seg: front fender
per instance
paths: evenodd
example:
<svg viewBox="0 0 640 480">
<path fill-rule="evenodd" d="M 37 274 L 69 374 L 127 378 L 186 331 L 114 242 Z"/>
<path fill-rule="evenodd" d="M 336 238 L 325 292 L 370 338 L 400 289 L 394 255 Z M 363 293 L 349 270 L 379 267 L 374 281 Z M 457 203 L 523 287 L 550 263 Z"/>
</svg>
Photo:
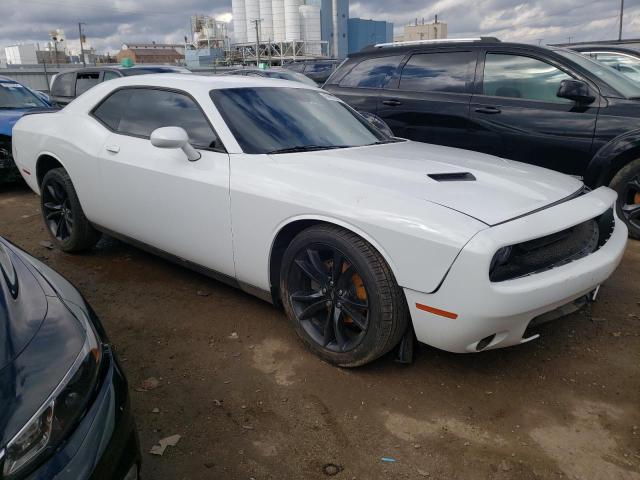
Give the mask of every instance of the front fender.
<svg viewBox="0 0 640 480">
<path fill-rule="evenodd" d="M 636 129 L 625 133 L 616 137 L 600 148 L 593 157 L 588 166 L 584 178 L 584 183 L 593 188 L 608 184 L 617 171 L 630 161 L 636 158 L 640 157 L 640 129 Z"/>
</svg>

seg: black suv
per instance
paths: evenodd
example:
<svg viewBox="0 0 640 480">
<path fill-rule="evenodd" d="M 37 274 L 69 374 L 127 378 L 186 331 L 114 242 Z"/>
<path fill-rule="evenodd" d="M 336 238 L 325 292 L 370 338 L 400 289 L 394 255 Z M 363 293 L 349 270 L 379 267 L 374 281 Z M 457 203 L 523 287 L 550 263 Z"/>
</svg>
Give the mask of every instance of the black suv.
<svg viewBox="0 0 640 480">
<path fill-rule="evenodd" d="M 627 224 L 633 237 L 640 238 L 640 87 L 616 71 L 571 50 L 501 42 L 491 37 L 464 41 L 412 42 L 370 47 L 351 55 L 325 83 L 324 88 L 359 110 L 375 114 L 387 123 L 395 135 L 413 140 L 474 150 L 545 167 L 582 177 L 589 187 L 609 185 L 619 193 L 618 213 Z"/>
<path fill-rule="evenodd" d="M 188 69 L 178 66 L 146 65 L 127 67 L 116 65 L 105 65 L 97 67 L 88 67 L 57 74 L 52 81 L 50 91 L 50 97 L 51 101 L 54 105 L 62 107 L 69 103 L 75 98 L 97 84 L 105 81 L 126 76 L 156 73 L 190 73 Z"/>
</svg>

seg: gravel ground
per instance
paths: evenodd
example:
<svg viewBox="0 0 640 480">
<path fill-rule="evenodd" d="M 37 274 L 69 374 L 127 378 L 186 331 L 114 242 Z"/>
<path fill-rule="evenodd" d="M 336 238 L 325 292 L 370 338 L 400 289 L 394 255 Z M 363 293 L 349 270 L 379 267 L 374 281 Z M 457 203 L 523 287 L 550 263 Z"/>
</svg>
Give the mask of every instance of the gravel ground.
<svg viewBox="0 0 640 480">
<path fill-rule="evenodd" d="M 325 364 L 302 347 L 281 310 L 248 295 L 116 241 L 105 238 L 92 252 L 71 256 L 41 245 L 49 240 L 40 217 L 38 197 L 21 187 L 0 191 L 0 233 L 65 275 L 83 292 L 101 318 L 117 348 L 128 377 L 143 450 L 144 479 L 320 479 L 331 475 L 338 479 L 554 479 L 559 478 L 640 480 L 640 242 L 630 241 L 622 265 L 601 290 L 598 302 L 580 312 L 542 327 L 541 339 L 518 347 L 472 355 L 457 355 L 422 346 L 413 366 L 398 365 L 389 356 L 357 370 L 343 370 Z M 147 453 L 160 439 L 177 434 L 182 438 L 158 457 Z"/>
</svg>

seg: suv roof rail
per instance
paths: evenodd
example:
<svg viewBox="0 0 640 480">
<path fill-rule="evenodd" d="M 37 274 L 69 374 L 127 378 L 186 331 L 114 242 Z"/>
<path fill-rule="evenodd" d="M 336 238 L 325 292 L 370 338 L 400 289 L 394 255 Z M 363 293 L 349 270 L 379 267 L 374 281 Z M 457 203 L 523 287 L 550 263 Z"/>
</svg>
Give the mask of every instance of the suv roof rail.
<svg viewBox="0 0 640 480">
<path fill-rule="evenodd" d="M 436 39 L 424 40 L 404 41 L 375 44 L 373 48 L 383 48 L 407 46 L 436 44 L 439 43 L 460 43 L 483 42 L 497 43 L 501 41 L 495 37 L 471 37 L 467 38 L 458 38 Z"/>
</svg>

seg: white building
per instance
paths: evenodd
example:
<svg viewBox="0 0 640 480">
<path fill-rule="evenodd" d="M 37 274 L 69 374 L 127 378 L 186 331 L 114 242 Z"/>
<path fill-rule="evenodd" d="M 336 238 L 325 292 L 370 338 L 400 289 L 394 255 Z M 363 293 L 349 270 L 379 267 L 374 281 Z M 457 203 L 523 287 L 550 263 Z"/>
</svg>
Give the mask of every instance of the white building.
<svg viewBox="0 0 640 480">
<path fill-rule="evenodd" d="M 38 64 L 37 55 L 37 46 L 34 44 L 21 44 L 19 45 L 13 45 L 5 48 L 6 64 Z"/>
<path fill-rule="evenodd" d="M 447 23 L 438 21 L 437 14 L 433 23 L 425 23 L 424 17 L 421 23 L 419 23 L 417 18 L 414 23 L 404 27 L 404 35 L 397 40 L 406 41 L 433 40 L 436 39 L 446 39 L 448 35 L 448 27 Z"/>
</svg>

